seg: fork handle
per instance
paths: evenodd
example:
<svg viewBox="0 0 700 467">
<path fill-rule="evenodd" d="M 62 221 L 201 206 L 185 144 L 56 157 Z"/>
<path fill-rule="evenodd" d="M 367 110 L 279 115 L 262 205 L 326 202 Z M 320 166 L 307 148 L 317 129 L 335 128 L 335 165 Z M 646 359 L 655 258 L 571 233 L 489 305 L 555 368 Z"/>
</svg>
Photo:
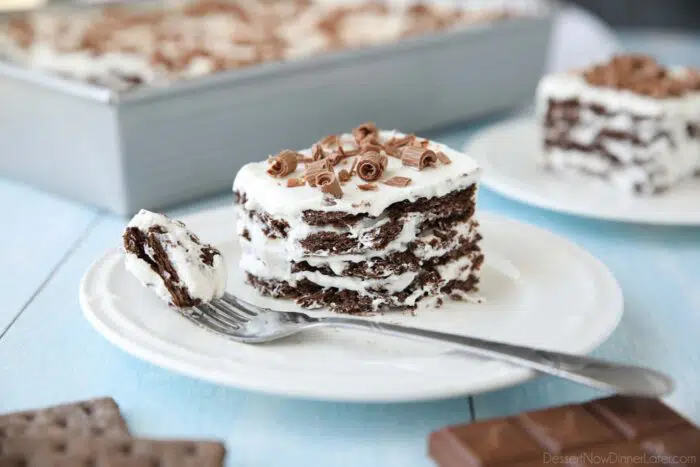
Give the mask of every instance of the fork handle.
<svg viewBox="0 0 700 467">
<path fill-rule="evenodd" d="M 593 358 L 509 344 L 460 335 L 359 319 L 330 317 L 319 319 L 318 325 L 349 328 L 423 340 L 437 341 L 452 344 L 469 354 L 501 361 L 559 377 L 600 389 L 614 391 L 621 394 L 651 397 L 660 397 L 673 391 L 673 381 L 667 376 L 654 370 L 640 367 L 613 363 Z"/>
</svg>

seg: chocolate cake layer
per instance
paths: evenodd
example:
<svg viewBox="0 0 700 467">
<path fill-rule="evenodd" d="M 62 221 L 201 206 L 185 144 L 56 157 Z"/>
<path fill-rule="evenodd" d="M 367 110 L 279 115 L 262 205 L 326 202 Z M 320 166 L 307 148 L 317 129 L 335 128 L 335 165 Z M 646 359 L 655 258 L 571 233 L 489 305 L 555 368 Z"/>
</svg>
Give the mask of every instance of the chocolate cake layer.
<svg viewBox="0 0 700 467">
<path fill-rule="evenodd" d="M 478 243 L 481 239 L 480 234 L 473 238 L 466 238 L 459 242 L 455 248 L 444 254 L 427 259 L 423 259 L 415 253 L 415 247 L 410 247 L 405 251 L 393 253 L 384 257 L 379 256 L 360 262 L 351 262 L 339 275 L 327 265 L 314 266 L 305 261 L 292 263 L 291 269 L 292 273 L 305 271 L 310 272 L 319 272 L 328 276 L 356 277 L 370 279 L 383 278 L 393 275 L 398 275 L 410 271 L 416 272 L 420 269 L 429 268 L 445 264 L 470 253 L 480 251 Z M 439 249 L 439 244 L 434 246 Z"/>
<path fill-rule="evenodd" d="M 452 280 L 439 288 L 440 276 L 432 269 L 425 269 L 419 276 L 406 290 L 391 294 L 386 294 L 380 290 L 363 294 L 356 291 L 334 288 L 325 288 L 306 280 L 299 281 L 294 287 L 285 281 L 265 280 L 247 273 L 247 281 L 262 295 L 277 298 L 293 299 L 302 307 L 311 309 L 318 308 L 327 308 L 335 312 L 350 314 L 366 314 L 375 312 L 379 308 L 385 307 L 395 309 L 413 309 L 417 305 L 405 303 L 406 298 L 413 294 L 420 288 L 432 285 L 433 291 L 424 291 L 418 301 L 430 295 L 445 294 L 456 300 L 462 299 L 463 295 L 477 290 L 479 280 L 476 271 L 464 280 Z M 483 260 L 483 256 L 479 256 L 479 267 Z"/>
<path fill-rule="evenodd" d="M 621 112 L 611 112 L 599 105 L 581 105 L 579 101 L 575 99 L 560 101 L 550 99 L 544 121 L 545 135 L 544 144 L 546 149 L 556 148 L 596 153 L 606 158 L 613 165 L 620 165 L 630 163 L 607 148 L 604 142 L 611 141 L 624 141 L 640 149 L 650 146 L 664 138 L 672 148 L 677 145 L 669 132 L 659 127 L 659 122 L 658 118 L 644 116 Z M 580 113 L 588 111 L 598 116 L 609 118 L 619 117 L 628 119 L 638 126 L 646 125 L 647 128 L 657 126 L 656 130 L 650 135 L 642 138 L 638 131 L 625 131 L 601 125 L 598 129 L 591 127 L 590 131 L 595 133 L 595 137 L 584 143 L 576 140 L 571 135 L 576 128 L 587 124 L 581 121 Z M 640 164 L 645 163 L 647 159 L 632 158 L 632 162 Z"/>
<path fill-rule="evenodd" d="M 450 224 L 461 222 L 473 216 L 475 209 L 475 198 L 476 186 L 472 185 L 466 189 L 454 192 L 442 197 L 429 199 L 421 198 L 413 202 L 401 202 L 391 205 L 386 211 L 384 223 L 366 232 L 361 239 L 349 232 L 321 231 L 311 234 L 300 240 L 300 244 L 309 253 L 329 252 L 333 254 L 359 253 L 368 249 L 379 250 L 385 247 L 400 234 L 408 214 L 422 214 L 421 220 L 417 227 L 419 233 L 433 227 L 447 228 Z M 350 214 L 339 212 L 304 211 L 303 219 L 315 227 L 329 226 L 334 227 L 348 227 L 362 220 L 370 220 L 377 219 L 366 215 Z M 244 210 L 247 216 L 259 223 L 265 236 L 272 239 L 279 238 L 286 238 L 290 226 L 286 221 L 275 219 L 263 212 Z M 236 193 L 236 204 L 245 204 L 246 197 L 245 193 Z"/>
</svg>

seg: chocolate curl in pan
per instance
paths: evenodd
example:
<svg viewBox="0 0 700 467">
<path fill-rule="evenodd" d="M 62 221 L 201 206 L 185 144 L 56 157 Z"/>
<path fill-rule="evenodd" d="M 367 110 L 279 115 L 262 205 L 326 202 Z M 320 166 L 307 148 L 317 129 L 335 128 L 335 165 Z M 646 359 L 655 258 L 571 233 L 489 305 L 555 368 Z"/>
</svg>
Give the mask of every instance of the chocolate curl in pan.
<svg viewBox="0 0 700 467">
<path fill-rule="evenodd" d="M 288 175 L 296 170 L 297 164 L 297 153 L 289 150 L 284 150 L 270 160 L 270 164 L 268 168 L 267 173 L 273 177 L 279 178 Z"/>
<path fill-rule="evenodd" d="M 353 130 L 352 133 L 354 137 L 358 144 L 364 141 L 369 138 L 376 140 L 378 136 L 378 129 L 376 125 L 372 122 L 365 122 Z"/>
<path fill-rule="evenodd" d="M 434 166 L 437 161 L 437 156 L 433 151 L 421 147 L 411 146 L 406 146 L 401 151 L 401 159 L 404 165 L 415 167 L 420 171 L 429 166 Z"/>
<path fill-rule="evenodd" d="M 358 162 L 356 168 L 358 176 L 362 179 L 368 182 L 372 182 L 378 180 L 384 172 L 388 162 L 387 157 L 374 152 L 369 152 L 358 157 Z"/>
<path fill-rule="evenodd" d="M 342 198 L 343 194 L 338 178 L 334 172 L 329 171 L 319 173 L 316 177 L 315 182 L 320 188 L 322 192 L 326 193 L 331 194 L 336 198 Z"/>
<path fill-rule="evenodd" d="M 304 177 L 307 183 L 311 186 L 316 186 L 316 179 L 317 175 L 323 172 L 332 171 L 332 167 L 330 161 L 327 159 L 323 159 L 321 160 L 305 164 Z"/>
</svg>

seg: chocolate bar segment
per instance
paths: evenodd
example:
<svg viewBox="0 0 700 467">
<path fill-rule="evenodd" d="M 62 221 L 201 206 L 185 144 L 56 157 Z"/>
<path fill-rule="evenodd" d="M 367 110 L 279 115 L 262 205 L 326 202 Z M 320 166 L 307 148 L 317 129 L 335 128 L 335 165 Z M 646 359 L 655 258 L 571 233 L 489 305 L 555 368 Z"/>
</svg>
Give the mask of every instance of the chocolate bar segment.
<svg viewBox="0 0 700 467">
<path fill-rule="evenodd" d="M 582 446 L 594 444 L 617 438 L 617 434 L 604 423 L 591 414 L 584 407 L 571 405 L 534 412 L 521 414 L 517 419 L 538 442 L 551 452 L 559 453 Z"/>
<path fill-rule="evenodd" d="M 623 398 L 615 396 L 591 402 L 587 407 L 592 411 L 598 414 L 628 438 L 635 439 L 648 434 L 662 432 L 681 425 L 688 425 L 688 422 L 681 418 L 671 409 L 658 400 L 642 398 Z"/>
<path fill-rule="evenodd" d="M 0 466 L 20 465 L 26 467 L 62 466 L 123 467 L 218 467 L 223 465 L 225 450 L 221 443 L 206 441 L 163 441 L 129 438 L 104 438 L 70 437 L 63 436 L 43 438 L 8 438 L 0 441 Z"/>
<path fill-rule="evenodd" d="M 611 466 L 656 465 L 688 465 L 700 461 L 700 431 L 681 416 L 658 400 L 615 395 L 594 401 L 529 412 L 515 416 L 477 422 L 465 425 L 447 427 L 431 434 L 429 440 L 429 454 L 440 467 L 487 467 L 491 466 L 530 467 L 558 464 L 573 467 L 584 467 L 604 464 Z"/>
<path fill-rule="evenodd" d="M 97 437 L 108 436 L 128 436 L 128 429 L 117 405 L 112 398 L 100 398 L 55 406 L 42 409 L 23 411 L 4 415 L 0 415 L 0 440 L 8 438 L 23 437 L 77 435 Z"/>
</svg>

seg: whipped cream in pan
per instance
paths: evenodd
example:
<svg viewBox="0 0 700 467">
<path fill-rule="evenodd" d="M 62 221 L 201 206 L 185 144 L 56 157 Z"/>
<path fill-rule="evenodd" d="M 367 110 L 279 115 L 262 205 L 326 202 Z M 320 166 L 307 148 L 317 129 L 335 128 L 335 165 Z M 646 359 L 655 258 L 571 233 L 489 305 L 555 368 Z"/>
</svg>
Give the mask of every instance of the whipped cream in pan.
<svg viewBox="0 0 700 467">
<path fill-rule="evenodd" d="M 129 223 L 124 235 L 125 245 L 125 266 L 143 285 L 150 288 L 160 297 L 172 305 L 179 307 L 193 306 L 201 302 L 208 302 L 223 295 L 227 279 L 227 271 L 223 256 L 215 248 L 203 243 L 179 221 L 171 219 L 161 214 L 141 210 Z"/>
<path fill-rule="evenodd" d="M 406 37 L 478 23 L 485 24 L 515 15 L 526 16 L 538 15 L 547 9 L 544 0 L 443 3 L 439 4 L 398 1 L 376 2 L 278 0 L 274 1 L 251 0 L 221 1 L 202 0 L 147 8 L 119 6 L 105 9 L 39 11 L 14 18 L 6 26 L 0 25 L 0 55 L 23 66 L 96 82 L 119 89 L 145 83 L 158 84 L 176 79 L 189 78 L 271 61 L 296 59 L 340 49 L 378 45 L 400 40 Z"/>
</svg>

